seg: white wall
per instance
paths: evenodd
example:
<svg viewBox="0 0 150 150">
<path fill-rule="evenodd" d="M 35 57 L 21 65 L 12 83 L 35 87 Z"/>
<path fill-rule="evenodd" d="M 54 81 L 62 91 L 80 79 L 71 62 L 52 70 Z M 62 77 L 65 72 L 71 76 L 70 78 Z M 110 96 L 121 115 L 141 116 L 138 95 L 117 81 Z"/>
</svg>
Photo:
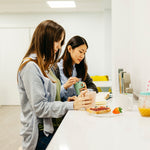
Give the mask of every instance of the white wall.
<svg viewBox="0 0 150 150">
<path fill-rule="evenodd" d="M 132 72 L 133 88 L 138 92 L 139 92 L 146 89 L 146 85 L 148 80 L 150 80 L 150 21 L 149 17 L 150 11 L 150 1 L 148 0 L 141 0 L 135 1 L 137 0 L 132 0 L 131 6 L 132 10 L 132 18 L 135 18 L 133 19 L 132 20 L 132 29 L 133 33 L 132 46 L 133 51 L 132 52 L 132 59 L 133 57 L 132 66 Z"/>
<path fill-rule="evenodd" d="M 118 68 L 123 68 L 127 71 L 129 71 L 130 67 L 130 28 L 129 19 L 130 21 L 130 11 L 128 7 L 129 7 L 129 0 L 126 1 L 122 0 L 112 0 L 112 80 L 113 86 L 112 88 L 113 92 L 117 90 L 118 91 L 119 91 L 118 76 Z"/>
<path fill-rule="evenodd" d="M 60 24 L 65 28 L 66 32 L 66 43 L 73 35 L 80 35 L 84 37 L 87 41 L 89 45 L 89 48 L 86 56 L 89 69 L 89 75 L 102 75 L 107 74 L 111 77 L 111 40 L 110 36 L 111 30 L 111 13 L 110 9 L 100 13 L 71 13 L 39 14 L 1 14 L 0 17 L 0 68 L 1 74 L 0 83 L 0 105 L 15 105 L 19 104 L 18 93 L 16 83 L 16 74 L 19 63 L 29 45 L 31 37 L 35 27 L 43 20 L 50 19 L 54 20 Z"/>
<path fill-rule="evenodd" d="M 146 84 L 149 79 L 150 81 L 150 68 L 149 70 L 150 62 L 150 21 L 149 17 L 150 11 L 150 1 L 148 0 L 112 0 L 112 36 L 113 62 L 112 61 L 113 69 L 112 74 L 113 74 L 112 78 L 114 79 L 113 82 L 113 90 L 118 90 L 118 88 L 117 69 L 120 67 L 131 73 L 131 80 L 134 91 L 138 93 L 141 91 L 145 91 L 146 89 Z"/>
<path fill-rule="evenodd" d="M 17 81 L 16 76 L 17 78 L 17 69 L 22 57 L 22 56 L 25 52 L 29 43 L 29 29 L 10 28 L 8 29 L 0 29 L 0 104 L 3 105 L 7 105 L 18 104 L 19 100 L 18 99 Z"/>
</svg>

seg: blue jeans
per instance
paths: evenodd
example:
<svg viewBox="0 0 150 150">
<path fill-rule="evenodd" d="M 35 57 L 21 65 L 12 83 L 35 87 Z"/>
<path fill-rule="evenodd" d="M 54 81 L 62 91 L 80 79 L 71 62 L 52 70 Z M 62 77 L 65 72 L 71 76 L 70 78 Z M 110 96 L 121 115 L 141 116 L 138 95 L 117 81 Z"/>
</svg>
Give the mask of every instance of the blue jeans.
<svg viewBox="0 0 150 150">
<path fill-rule="evenodd" d="M 46 149 L 52 138 L 54 134 L 53 132 L 53 134 L 49 134 L 48 138 L 47 136 L 44 136 L 46 135 L 42 132 L 44 131 L 39 131 L 39 135 L 37 145 L 35 150 L 46 150 Z"/>
</svg>

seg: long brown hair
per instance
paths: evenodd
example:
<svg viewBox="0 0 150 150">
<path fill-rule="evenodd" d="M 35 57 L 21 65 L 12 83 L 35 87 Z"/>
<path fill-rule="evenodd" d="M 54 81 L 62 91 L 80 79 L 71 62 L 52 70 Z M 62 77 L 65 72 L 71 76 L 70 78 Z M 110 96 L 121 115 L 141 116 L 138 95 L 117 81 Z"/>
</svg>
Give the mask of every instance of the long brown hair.
<svg viewBox="0 0 150 150">
<path fill-rule="evenodd" d="M 63 34 L 64 34 L 64 38 L 61 44 L 62 46 L 64 43 L 65 36 L 65 32 L 64 28 L 55 22 L 51 20 L 45 20 L 39 24 L 35 30 L 32 38 L 31 43 L 27 52 L 23 58 L 23 62 L 25 58 L 29 56 L 32 53 L 36 53 L 37 57 L 36 61 L 35 61 L 41 70 L 43 74 L 43 75 L 47 77 L 45 70 L 49 70 L 48 69 L 49 66 L 54 64 L 57 60 L 59 56 L 60 52 L 60 50 L 57 51 L 56 56 L 54 53 L 54 42 L 59 42 L 57 41 L 61 40 Z M 23 68 L 22 63 L 21 63 L 19 67 L 18 72 Z"/>
<path fill-rule="evenodd" d="M 66 77 L 68 77 L 68 78 L 72 76 L 73 65 L 72 64 L 72 59 L 69 52 L 68 53 L 68 48 L 69 44 L 72 48 L 72 49 L 76 49 L 75 48 L 85 44 L 87 47 L 88 49 L 88 45 L 86 41 L 83 37 L 79 36 L 75 36 L 71 38 L 68 42 L 65 48 L 65 50 L 61 58 L 59 59 L 63 59 L 63 69 L 64 67 L 63 71 Z M 77 76 L 78 78 L 82 78 L 83 82 L 86 78 L 87 74 L 87 66 L 85 56 L 84 58 L 79 64 L 75 64 L 75 65 L 77 72 Z"/>
</svg>

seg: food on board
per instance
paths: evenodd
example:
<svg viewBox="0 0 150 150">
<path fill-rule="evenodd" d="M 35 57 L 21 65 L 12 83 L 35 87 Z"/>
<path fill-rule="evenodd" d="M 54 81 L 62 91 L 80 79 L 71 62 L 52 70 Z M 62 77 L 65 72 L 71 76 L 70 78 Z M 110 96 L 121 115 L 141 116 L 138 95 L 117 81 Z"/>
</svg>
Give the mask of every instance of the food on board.
<svg viewBox="0 0 150 150">
<path fill-rule="evenodd" d="M 99 114 L 106 113 L 110 112 L 111 110 L 109 107 L 105 106 L 101 106 L 99 107 L 95 107 L 89 108 L 88 107 L 87 112 L 95 114 Z"/>
</svg>

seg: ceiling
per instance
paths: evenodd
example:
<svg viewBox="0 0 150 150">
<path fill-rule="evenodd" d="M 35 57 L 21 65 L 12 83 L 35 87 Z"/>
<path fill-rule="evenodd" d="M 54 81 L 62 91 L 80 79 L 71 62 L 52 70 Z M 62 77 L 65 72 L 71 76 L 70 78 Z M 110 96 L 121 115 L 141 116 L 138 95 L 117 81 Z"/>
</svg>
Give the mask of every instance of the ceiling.
<svg viewBox="0 0 150 150">
<path fill-rule="evenodd" d="M 48 0 L 0 0 L 0 11 L 1 15 L 3 13 L 46 13 L 67 12 L 100 12 L 105 10 L 106 9 L 110 9 L 111 7 L 111 0 L 74 0 L 76 3 L 77 7 L 75 8 L 68 8 L 62 9 L 50 8 L 46 2 Z"/>
</svg>

